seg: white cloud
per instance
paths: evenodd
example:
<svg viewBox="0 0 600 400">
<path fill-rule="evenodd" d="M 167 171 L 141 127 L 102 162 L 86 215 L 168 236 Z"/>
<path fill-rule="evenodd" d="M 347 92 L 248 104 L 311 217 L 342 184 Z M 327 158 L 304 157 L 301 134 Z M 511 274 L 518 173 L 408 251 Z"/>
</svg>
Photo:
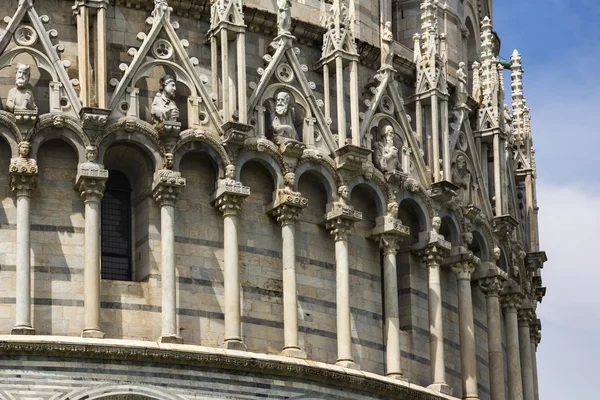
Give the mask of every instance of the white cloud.
<svg viewBox="0 0 600 400">
<path fill-rule="evenodd" d="M 540 236 L 541 249 L 546 251 L 549 259 L 543 271 L 543 282 L 548 291 L 543 303 L 538 308 L 538 314 L 543 322 L 542 341 L 538 351 L 539 374 L 541 398 L 551 400 L 598 398 L 594 383 L 596 378 L 596 360 L 600 359 L 600 346 L 597 342 L 600 331 L 600 245 L 597 232 L 600 225 L 600 192 L 595 192 L 588 187 L 551 185 L 542 183 L 538 184 Z"/>
</svg>

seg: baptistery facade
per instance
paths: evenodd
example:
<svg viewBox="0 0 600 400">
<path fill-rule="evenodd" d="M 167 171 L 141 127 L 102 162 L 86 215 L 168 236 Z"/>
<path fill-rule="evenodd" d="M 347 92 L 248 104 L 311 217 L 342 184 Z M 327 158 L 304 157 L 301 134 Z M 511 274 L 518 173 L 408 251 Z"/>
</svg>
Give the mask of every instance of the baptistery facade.
<svg viewBox="0 0 600 400">
<path fill-rule="evenodd" d="M 536 362 L 541 326 L 535 312 L 545 293 L 540 274 L 547 255 L 539 248 L 535 183 L 536 173 L 529 110 L 523 93 L 522 60 L 516 49 L 509 62 L 497 59 L 501 43 L 492 26 L 492 0 L 305 0 L 152 0 L 7 0 L 0 35 L 0 387 L 0 400 L 167 399 L 539 399 Z"/>
</svg>

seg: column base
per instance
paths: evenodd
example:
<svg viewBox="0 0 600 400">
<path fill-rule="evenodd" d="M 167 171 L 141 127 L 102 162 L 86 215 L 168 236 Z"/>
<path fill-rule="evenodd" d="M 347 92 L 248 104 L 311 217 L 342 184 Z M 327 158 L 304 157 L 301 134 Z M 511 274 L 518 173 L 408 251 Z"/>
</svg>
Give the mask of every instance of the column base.
<svg viewBox="0 0 600 400">
<path fill-rule="evenodd" d="M 171 335 L 173 336 L 161 336 L 159 339 L 159 343 L 172 344 L 183 344 L 183 338 L 179 337 L 181 336 Z"/>
<path fill-rule="evenodd" d="M 88 338 L 103 339 L 105 336 L 104 332 L 101 331 L 96 329 L 87 329 L 89 330 L 84 330 L 81 335 L 82 338 Z"/>
<path fill-rule="evenodd" d="M 306 359 L 307 357 L 306 353 L 299 348 L 291 347 L 289 348 L 284 348 L 280 354 L 280 355 L 288 357 L 296 358 L 301 359 Z"/>
<path fill-rule="evenodd" d="M 404 377 L 401 373 L 390 373 L 385 375 L 387 376 L 385 377 L 400 381 L 408 382 L 408 379 Z"/>
<path fill-rule="evenodd" d="M 352 360 L 338 360 L 335 365 L 337 365 L 346 368 L 360 370 L 360 367 Z"/>
<path fill-rule="evenodd" d="M 225 349 L 234 350 L 246 351 L 247 349 L 246 345 L 240 340 L 228 340 L 224 342 L 223 346 Z"/>
<path fill-rule="evenodd" d="M 430 385 L 426 388 L 428 388 L 446 395 L 452 395 L 452 388 L 448 385 L 444 383 L 435 383 Z"/>
<path fill-rule="evenodd" d="M 17 326 L 13 328 L 12 327 L 11 334 L 14 335 L 35 335 L 35 329 L 31 327 L 23 326 Z"/>
</svg>

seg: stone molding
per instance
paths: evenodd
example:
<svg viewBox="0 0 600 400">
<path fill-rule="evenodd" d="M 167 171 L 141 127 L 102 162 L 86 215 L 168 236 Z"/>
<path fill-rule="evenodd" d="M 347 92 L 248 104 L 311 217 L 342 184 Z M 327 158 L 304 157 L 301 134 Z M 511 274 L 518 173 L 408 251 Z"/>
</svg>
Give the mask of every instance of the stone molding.
<svg viewBox="0 0 600 400">
<path fill-rule="evenodd" d="M 30 357 L 41 356 L 62 359 L 74 359 L 78 358 L 115 361 L 132 361 L 153 363 L 159 362 L 179 366 L 189 365 L 228 370 L 251 372 L 261 371 L 265 375 L 287 376 L 344 388 L 395 398 L 409 398 L 413 400 L 438 400 L 455 398 L 402 381 L 366 372 L 324 363 L 265 354 L 198 346 L 124 340 L 64 338 L 38 336 L 34 339 L 23 337 L 0 336 L 0 353 L 6 356 L 21 357 Z"/>
<path fill-rule="evenodd" d="M 177 200 L 182 188 L 186 186 L 186 180 L 182 177 L 180 172 L 164 169 L 156 172 L 153 187 L 153 198 L 162 206 L 173 206 Z"/>
</svg>

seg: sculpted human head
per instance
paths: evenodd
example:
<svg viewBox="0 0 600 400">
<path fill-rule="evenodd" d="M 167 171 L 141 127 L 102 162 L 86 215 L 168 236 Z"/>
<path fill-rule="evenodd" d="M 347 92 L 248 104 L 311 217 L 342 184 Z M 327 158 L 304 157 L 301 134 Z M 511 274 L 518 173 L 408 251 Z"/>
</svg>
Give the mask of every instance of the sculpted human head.
<svg viewBox="0 0 600 400">
<path fill-rule="evenodd" d="M 346 201 L 348 198 L 349 194 L 348 187 L 344 185 L 345 186 L 340 186 L 338 190 L 338 194 L 341 200 Z"/>
<path fill-rule="evenodd" d="M 30 77 L 30 66 L 25 64 L 19 63 L 17 66 L 16 72 L 15 83 L 18 88 L 22 88 L 26 87 L 29 83 Z"/>
<path fill-rule="evenodd" d="M 496 247 L 493 250 L 493 257 L 495 260 L 499 260 L 500 258 L 501 252 L 500 248 Z"/>
<path fill-rule="evenodd" d="M 432 220 L 432 229 L 438 232 L 441 227 L 442 220 L 441 219 L 439 216 L 435 216 Z"/>
<path fill-rule="evenodd" d="M 277 115 L 281 116 L 287 114 L 289 107 L 290 98 L 290 94 L 286 92 L 279 92 L 276 97 L 276 106 L 275 108 Z"/>
<path fill-rule="evenodd" d="M 160 79 L 159 83 L 160 85 L 160 92 L 161 92 L 170 98 L 174 98 L 175 96 L 176 86 L 176 82 L 174 78 L 170 75 L 165 75 Z"/>
<path fill-rule="evenodd" d="M 456 159 L 456 166 L 458 170 L 464 170 L 466 167 L 466 162 L 465 158 L 461 155 L 459 155 Z"/>
<path fill-rule="evenodd" d="M 399 207 L 398 203 L 394 202 L 390 203 L 389 202 L 387 208 L 388 212 L 388 216 L 395 218 L 397 218 L 396 217 L 398 213 Z"/>
<path fill-rule="evenodd" d="M 391 125 L 386 125 L 383 130 L 383 136 L 385 141 L 393 141 L 394 129 Z"/>
<path fill-rule="evenodd" d="M 473 240 L 473 233 L 471 232 L 466 232 L 464 236 L 465 241 L 468 245 L 472 244 Z"/>
<path fill-rule="evenodd" d="M 97 156 L 97 147 L 95 146 L 87 146 L 86 149 L 86 160 L 93 163 L 96 162 Z"/>
<path fill-rule="evenodd" d="M 235 165 L 231 164 L 230 164 L 226 166 L 225 175 L 226 178 L 231 180 L 235 179 Z"/>
<path fill-rule="evenodd" d="M 167 169 L 171 169 L 173 165 L 174 157 L 173 153 L 168 152 L 170 153 L 165 153 L 165 165 Z"/>
<path fill-rule="evenodd" d="M 19 148 L 18 146 L 19 151 L 19 155 L 24 158 L 28 156 L 30 152 L 31 147 L 29 142 L 25 141 L 23 141 L 19 143 Z"/>
<path fill-rule="evenodd" d="M 286 187 L 293 188 L 293 187 L 295 183 L 295 174 L 290 172 L 291 173 L 286 173 L 284 177 L 284 184 Z"/>
</svg>

